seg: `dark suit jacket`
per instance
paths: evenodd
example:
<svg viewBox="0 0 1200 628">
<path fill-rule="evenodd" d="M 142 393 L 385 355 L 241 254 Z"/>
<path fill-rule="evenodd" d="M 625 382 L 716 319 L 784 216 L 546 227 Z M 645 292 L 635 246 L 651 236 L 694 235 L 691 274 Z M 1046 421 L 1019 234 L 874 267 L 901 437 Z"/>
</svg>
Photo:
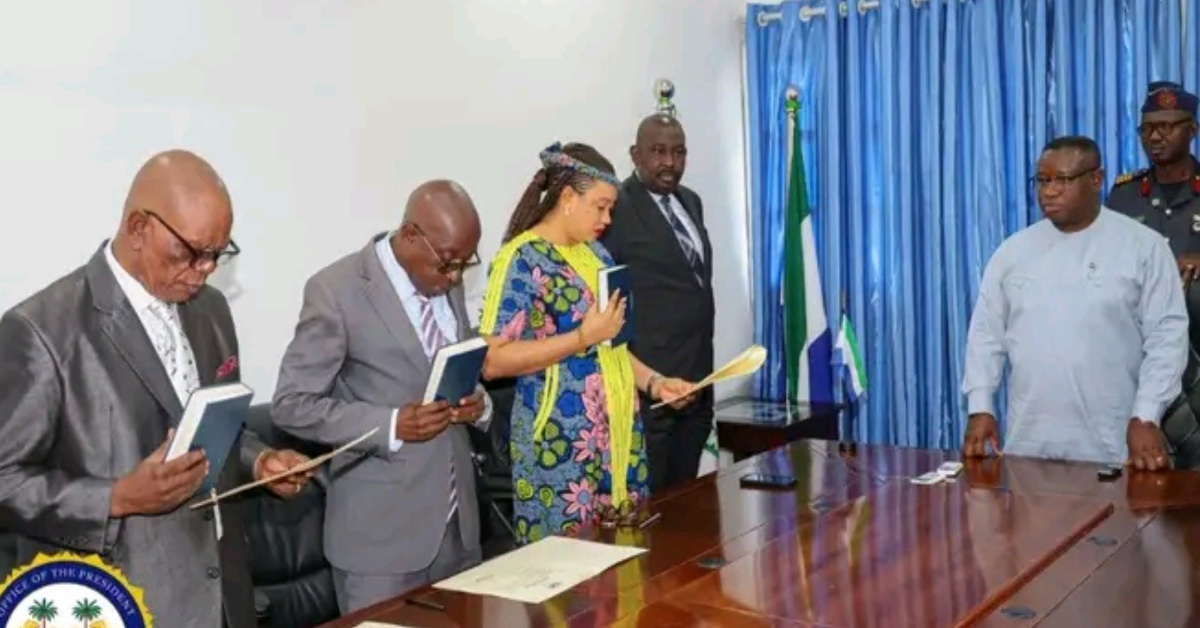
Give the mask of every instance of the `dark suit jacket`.
<svg viewBox="0 0 1200 628">
<path fill-rule="evenodd" d="M 712 285 L 712 248 L 704 224 L 701 198 L 690 189 L 680 186 L 675 197 L 690 216 L 701 237 L 704 260 L 703 283 L 697 282 L 671 226 L 657 202 L 635 175 L 627 179 L 622 186 L 610 226 L 600 240 L 617 262 L 630 266 L 634 308 L 634 338 L 630 350 L 642 361 L 662 374 L 697 381 L 713 371 L 714 299 Z"/>
<path fill-rule="evenodd" d="M 211 509 L 191 510 L 186 505 L 160 516 L 108 517 L 114 481 L 132 470 L 165 440 L 166 432 L 182 415 L 182 406 L 139 319 L 106 262 L 103 247 L 86 264 L 5 313 L 0 324 L 0 527 L 18 533 L 18 562 L 28 563 L 39 553 L 55 554 L 65 550 L 97 555 L 118 568 L 133 585 L 142 588 L 156 626 L 219 627 L 223 608 L 230 628 L 251 628 L 256 622 L 242 525 L 233 507 L 222 508 L 223 539 L 217 542 Z M 201 385 L 213 384 L 224 361 L 237 355 L 237 338 L 227 302 L 217 290 L 205 286 L 194 299 L 180 308 L 184 328 L 193 349 Z M 240 456 L 232 456 L 222 473 L 217 491 L 228 489 L 249 478 L 252 464 L 263 445 L 247 433 L 240 444 Z M 222 382 L 239 378 L 237 369 L 223 374 Z"/>
</svg>

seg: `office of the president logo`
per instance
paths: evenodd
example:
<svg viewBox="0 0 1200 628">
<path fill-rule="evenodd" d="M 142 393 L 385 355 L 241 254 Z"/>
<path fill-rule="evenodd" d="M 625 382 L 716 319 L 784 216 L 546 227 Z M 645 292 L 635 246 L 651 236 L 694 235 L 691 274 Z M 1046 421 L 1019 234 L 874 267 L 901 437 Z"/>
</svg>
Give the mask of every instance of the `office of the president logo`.
<svg viewBox="0 0 1200 628">
<path fill-rule="evenodd" d="M 107 565 L 97 556 L 82 556 L 70 553 L 51 555 L 39 554 L 31 564 L 16 568 L 0 585 L 0 628 L 153 628 L 152 618 L 146 607 L 141 589 L 134 586 L 115 568 Z"/>
</svg>

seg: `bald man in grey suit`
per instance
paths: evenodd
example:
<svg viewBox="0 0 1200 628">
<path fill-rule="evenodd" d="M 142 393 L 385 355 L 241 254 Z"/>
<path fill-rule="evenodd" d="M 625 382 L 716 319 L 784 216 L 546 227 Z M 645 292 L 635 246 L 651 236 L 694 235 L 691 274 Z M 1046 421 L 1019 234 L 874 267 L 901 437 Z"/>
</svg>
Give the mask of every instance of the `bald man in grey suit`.
<svg viewBox="0 0 1200 628">
<path fill-rule="evenodd" d="M 204 282 L 220 261 L 238 251 L 230 236 L 233 209 L 226 189 L 210 166 L 192 153 L 173 150 L 150 159 L 133 180 L 117 237 L 101 246 L 86 264 L 5 313 L 0 320 L 0 527 L 18 533 L 18 563 L 28 563 L 39 553 L 79 552 L 99 555 L 142 591 L 157 626 L 252 628 L 256 623 L 243 529 L 234 510 L 187 509 L 209 466 L 200 450 L 164 463 L 169 431 L 178 423 L 187 396 L 199 386 L 238 380 L 237 337 L 225 298 Z M 296 452 L 268 450 L 247 432 L 221 472 L 217 490 L 293 467 L 307 459 Z M 303 474 L 270 485 L 277 494 L 292 495 L 309 477 Z"/>
<path fill-rule="evenodd" d="M 468 424 L 485 430 L 490 419 L 490 400 L 482 390 L 456 404 L 422 402 L 432 357 L 439 347 L 471 337 L 461 281 L 464 270 L 478 264 L 479 220 L 473 204 L 462 187 L 447 181 L 432 181 L 418 187 L 408 198 L 403 224 L 395 233 L 376 235 L 365 247 L 318 272 L 306 283 L 299 323 L 281 364 L 272 418 L 280 428 L 308 440 L 336 447 L 378 427 L 376 434 L 349 456 L 333 461 L 326 513 L 325 544 L 340 608 L 344 614 L 444 578 L 479 563 L 481 554 Z"/>
</svg>

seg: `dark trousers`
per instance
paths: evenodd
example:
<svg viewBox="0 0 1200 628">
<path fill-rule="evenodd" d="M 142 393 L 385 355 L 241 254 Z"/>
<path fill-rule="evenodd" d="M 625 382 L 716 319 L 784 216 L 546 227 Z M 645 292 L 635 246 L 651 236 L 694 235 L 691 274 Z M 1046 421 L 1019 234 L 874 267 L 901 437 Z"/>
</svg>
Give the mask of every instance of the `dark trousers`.
<svg viewBox="0 0 1200 628">
<path fill-rule="evenodd" d="M 712 388 L 710 386 L 690 405 L 678 411 L 668 406 L 654 410 L 647 409 L 653 404 L 643 398 L 643 408 L 647 408 L 643 421 L 644 425 L 649 472 L 649 482 L 652 496 L 696 478 L 704 448 L 713 426 L 713 401 Z"/>
</svg>

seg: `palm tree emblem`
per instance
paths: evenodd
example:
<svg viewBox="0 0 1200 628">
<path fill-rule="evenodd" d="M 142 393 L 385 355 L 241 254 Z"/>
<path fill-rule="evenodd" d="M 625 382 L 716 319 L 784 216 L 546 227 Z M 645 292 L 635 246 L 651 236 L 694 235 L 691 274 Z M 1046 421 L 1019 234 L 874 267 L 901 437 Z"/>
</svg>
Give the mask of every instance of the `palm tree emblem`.
<svg viewBox="0 0 1200 628">
<path fill-rule="evenodd" d="M 95 600 L 88 599 L 84 599 L 76 602 L 75 606 L 73 607 L 72 614 L 75 619 L 83 622 L 83 628 L 88 628 L 90 622 L 100 618 L 102 612 L 100 607 Z"/>
<path fill-rule="evenodd" d="M 41 622 L 42 628 L 46 628 L 46 623 L 54 619 L 58 616 L 58 610 L 52 601 L 43 599 L 35 601 L 29 611 L 30 617 L 36 621 Z"/>
</svg>

